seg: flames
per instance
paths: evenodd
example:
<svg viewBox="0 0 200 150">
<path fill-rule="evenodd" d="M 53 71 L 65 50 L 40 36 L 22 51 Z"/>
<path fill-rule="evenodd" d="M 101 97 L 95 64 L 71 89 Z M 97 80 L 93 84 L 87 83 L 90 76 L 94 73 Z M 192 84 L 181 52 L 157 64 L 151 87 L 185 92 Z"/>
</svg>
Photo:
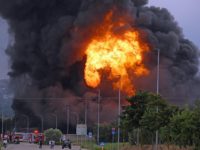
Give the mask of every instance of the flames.
<svg viewBox="0 0 200 150">
<path fill-rule="evenodd" d="M 148 44 L 141 40 L 141 32 L 138 30 L 131 27 L 127 27 L 126 23 L 126 19 L 123 18 L 113 21 L 113 13 L 109 12 L 105 17 L 103 22 L 100 27 L 96 29 L 95 34 L 90 42 L 87 47 L 85 53 L 87 57 L 84 73 L 84 77 L 87 85 L 93 88 L 97 87 L 100 84 L 102 75 L 105 72 L 109 73 L 107 79 L 113 81 L 113 89 L 120 89 L 124 92 L 129 95 L 133 95 L 135 92 L 135 88 L 132 80 L 133 77 L 146 75 L 150 72 L 145 67 L 143 63 L 143 54 L 149 50 Z"/>
</svg>

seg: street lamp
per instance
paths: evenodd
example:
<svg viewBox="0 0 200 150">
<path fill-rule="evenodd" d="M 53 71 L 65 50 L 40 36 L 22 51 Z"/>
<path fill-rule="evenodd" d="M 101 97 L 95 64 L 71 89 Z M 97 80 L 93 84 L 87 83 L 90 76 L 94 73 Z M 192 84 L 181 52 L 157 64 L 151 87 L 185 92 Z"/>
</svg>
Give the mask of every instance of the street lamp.
<svg viewBox="0 0 200 150">
<path fill-rule="evenodd" d="M 156 93 L 158 97 L 159 91 L 159 84 L 160 74 L 159 76 L 160 72 L 160 67 L 159 69 L 160 61 L 160 49 L 157 49 L 157 76 L 156 89 Z M 156 130 L 156 150 L 158 150 L 158 130 Z M 158 114 L 158 105 L 156 109 L 156 110 Z"/>
<path fill-rule="evenodd" d="M 67 136 L 69 132 L 69 120 L 70 122 L 69 115 L 69 105 L 66 105 L 67 115 Z"/>
<path fill-rule="evenodd" d="M 85 100 L 85 125 L 87 125 L 87 114 L 88 110 L 86 109 L 88 109 L 88 105 L 87 98 Z"/>
<path fill-rule="evenodd" d="M 120 142 L 120 122 L 121 108 L 121 90 L 120 92 L 121 84 L 121 77 L 119 74 L 120 82 L 118 94 L 118 150 L 121 148 L 119 148 L 120 146 L 119 147 Z"/>
<path fill-rule="evenodd" d="M 79 122 L 79 116 L 77 112 L 70 112 L 76 116 L 76 124 L 80 123 Z"/>
<path fill-rule="evenodd" d="M 55 124 L 57 130 L 57 115 L 56 114 L 52 114 L 52 116 L 55 116 Z"/>
<path fill-rule="evenodd" d="M 77 112 L 70 112 L 76 116 L 76 123 L 78 126 L 79 120 L 79 116 Z M 76 131 L 76 136 L 77 142 L 78 144 L 78 135 Z M 76 125 L 75 128 L 77 127 Z"/>
<path fill-rule="evenodd" d="M 27 120 L 27 134 L 29 131 L 29 117 L 26 115 L 22 114 L 22 116 L 24 116 Z"/>
<path fill-rule="evenodd" d="M 100 96 L 101 92 L 99 88 L 98 95 L 98 100 L 97 104 L 99 105 L 97 105 L 98 109 L 97 120 L 97 144 L 99 144 L 99 132 L 100 134 L 99 130 L 100 118 L 100 111 L 99 113 L 100 109 L 100 105 L 99 107 L 100 103 L 101 94 Z"/>
<path fill-rule="evenodd" d="M 41 121 L 41 131 L 43 134 L 44 124 L 44 120 L 42 115 L 40 115 Z"/>
<path fill-rule="evenodd" d="M 4 131 L 3 127 L 4 128 L 3 124 L 4 126 L 3 122 L 4 124 L 3 118 L 4 120 L 3 113 L 3 106 L 1 110 L 1 115 L 2 127 L 2 132 L 1 130 L 2 134 L 2 139 L 3 137 L 3 129 Z"/>
<path fill-rule="evenodd" d="M 160 63 L 160 49 L 157 49 L 157 80 L 156 93 L 158 96 L 159 92 L 159 81 L 160 75 L 159 77 L 160 69 L 159 67 Z"/>
</svg>

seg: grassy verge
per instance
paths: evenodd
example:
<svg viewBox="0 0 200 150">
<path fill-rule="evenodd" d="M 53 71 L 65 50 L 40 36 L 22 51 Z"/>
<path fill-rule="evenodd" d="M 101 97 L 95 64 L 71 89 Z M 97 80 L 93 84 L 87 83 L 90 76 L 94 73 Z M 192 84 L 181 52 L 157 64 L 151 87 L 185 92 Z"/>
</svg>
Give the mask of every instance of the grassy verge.
<svg viewBox="0 0 200 150">
<path fill-rule="evenodd" d="M 0 141 L 0 150 L 2 150 L 2 141 Z"/>
<path fill-rule="evenodd" d="M 88 141 L 83 143 L 82 142 L 81 147 L 84 148 L 88 150 L 117 150 L 118 148 L 118 144 L 116 143 L 105 143 L 105 147 L 104 145 L 103 149 L 102 148 L 101 146 L 96 145 L 96 143 L 92 142 L 88 142 Z M 152 150 L 152 145 L 145 145 L 141 146 L 131 145 L 127 143 L 120 143 L 120 150 Z M 192 148 L 191 147 L 183 148 L 179 148 L 178 146 L 170 145 L 169 147 L 165 145 L 159 145 L 159 149 L 164 150 L 192 150 Z"/>
<path fill-rule="evenodd" d="M 104 147 L 103 145 L 103 149 L 102 148 L 102 147 L 91 141 L 92 142 L 87 141 L 83 143 L 82 142 L 81 147 L 89 150 L 116 150 L 118 149 L 118 144 L 116 143 L 105 143 Z M 120 149 L 124 148 L 122 147 L 128 147 L 126 146 L 130 144 L 126 143 L 120 143 Z"/>
</svg>

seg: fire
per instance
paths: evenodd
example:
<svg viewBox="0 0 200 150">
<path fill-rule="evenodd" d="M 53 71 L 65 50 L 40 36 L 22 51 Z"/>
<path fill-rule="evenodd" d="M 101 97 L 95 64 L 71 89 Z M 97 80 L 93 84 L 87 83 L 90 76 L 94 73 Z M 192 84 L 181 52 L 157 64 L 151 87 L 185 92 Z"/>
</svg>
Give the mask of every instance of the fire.
<svg viewBox="0 0 200 150">
<path fill-rule="evenodd" d="M 126 21 L 120 18 L 118 22 L 113 22 L 112 19 L 113 13 L 109 12 L 105 17 L 103 22 L 97 30 L 96 34 L 88 45 L 85 53 L 87 57 L 84 73 L 86 84 L 91 87 L 95 88 L 100 84 L 101 80 L 102 73 L 106 71 L 109 74 L 108 79 L 113 81 L 113 88 L 122 90 L 124 92 L 129 95 L 133 95 L 135 92 L 135 88 L 132 82 L 133 76 L 141 76 L 146 75 L 150 72 L 145 67 L 143 63 L 143 54 L 149 50 L 148 44 L 141 40 L 141 34 L 139 30 L 131 28 L 125 29 Z M 115 29 L 120 29 L 120 28 L 124 29 L 119 33 L 115 33 Z"/>
</svg>

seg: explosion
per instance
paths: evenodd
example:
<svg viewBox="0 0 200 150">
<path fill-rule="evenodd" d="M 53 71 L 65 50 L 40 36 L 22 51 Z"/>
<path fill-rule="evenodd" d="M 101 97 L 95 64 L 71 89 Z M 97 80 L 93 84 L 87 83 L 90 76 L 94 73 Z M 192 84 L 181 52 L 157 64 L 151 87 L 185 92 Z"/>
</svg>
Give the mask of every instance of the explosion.
<svg viewBox="0 0 200 150">
<path fill-rule="evenodd" d="M 109 80 L 109 84 L 103 84 L 101 94 L 107 98 L 101 98 L 102 109 L 100 110 L 102 122 L 109 122 L 118 117 L 117 111 L 118 105 L 116 99 L 111 98 L 114 94 L 113 90 L 120 89 L 129 96 L 135 93 L 135 89 L 154 92 L 156 87 L 157 59 L 156 53 L 149 53 L 150 46 L 156 48 L 160 49 L 160 80 L 159 93 L 173 103 L 186 103 L 185 99 L 197 100 L 200 96 L 199 89 L 200 88 L 199 65 L 199 50 L 191 41 L 184 37 L 182 30 L 175 19 L 166 8 L 152 7 L 147 6 L 148 0 L 38 0 L 0 0 L 0 17 L 4 18 L 9 25 L 10 44 L 6 50 L 10 61 L 10 70 L 9 74 L 14 96 L 12 107 L 17 115 L 26 114 L 30 119 L 30 124 L 33 128 L 39 126 L 41 121 L 40 115 L 44 115 L 44 119 L 53 113 L 58 114 L 58 124 L 60 129 L 66 129 L 66 105 L 70 105 L 70 112 L 77 112 L 80 116 L 80 122 L 84 122 L 84 111 L 87 105 L 83 106 L 83 99 L 88 99 L 88 121 L 92 126 L 96 121 L 96 91 L 86 88 L 86 86 L 94 88 Z M 54 120 L 46 118 L 44 124 L 50 129 L 54 124 Z M 113 88 L 108 90 L 108 85 L 113 84 Z M 73 122 L 74 117 L 70 117 L 70 123 Z M 148 75 L 142 79 L 143 75 Z M 148 63 L 148 69 L 145 67 Z M 145 39 L 149 39 L 147 43 Z"/>
<path fill-rule="evenodd" d="M 126 23 L 124 18 L 120 18 L 118 22 L 112 22 L 113 13 L 109 12 L 105 17 L 103 23 L 98 31 L 96 36 L 92 39 L 87 48 L 85 53 L 87 57 L 85 68 L 85 80 L 87 85 L 93 88 L 97 87 L 101 81 L 101 77 L 103 72 L 108 72 L 109 76 L 108 77 L 109 80 L 113 81 L 113 89 L 119 89 L 126 93 L 126 94 L 131 95 L 135 93 L 135 88 L 132 82 L 132 76 L 141 76 L 146 75 L 149 73 L 148 69 L 144 66 L 143 61 L 143 53 L 149 50 L 148 44 L 141 40 L 141 33 L 139 30 L 132 28 L 126 28 Z M 116 30 L 120 30 L 120 34 L 119 32 L 115 32 Z M 117 77 L 117 81 L 115 80 Z"/>
</svg>

